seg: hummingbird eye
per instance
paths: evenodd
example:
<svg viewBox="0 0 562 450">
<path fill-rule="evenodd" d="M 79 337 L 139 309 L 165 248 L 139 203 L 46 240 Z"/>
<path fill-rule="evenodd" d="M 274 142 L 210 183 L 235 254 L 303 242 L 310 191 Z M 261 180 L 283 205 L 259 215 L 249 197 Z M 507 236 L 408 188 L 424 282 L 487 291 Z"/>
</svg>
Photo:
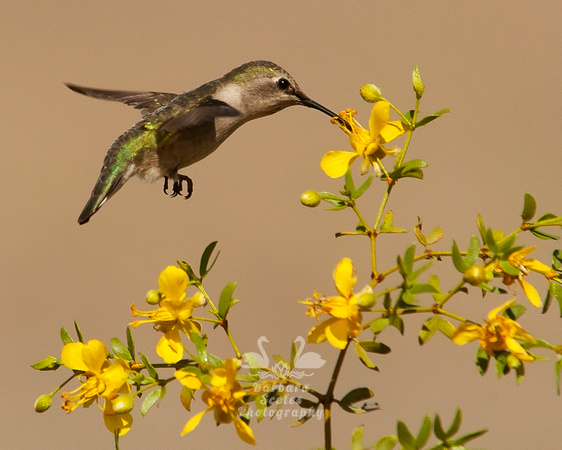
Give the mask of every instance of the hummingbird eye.
<svg viewBox="0 0 562 450">
<path fill-rule="evenodd" d="M 285 90 L 289 88 L 290 86 L 290 82 L 286 79 L 284 78 L 280 78 L 277 82 L 278 85 L 280 89 Z"/>
</svg>

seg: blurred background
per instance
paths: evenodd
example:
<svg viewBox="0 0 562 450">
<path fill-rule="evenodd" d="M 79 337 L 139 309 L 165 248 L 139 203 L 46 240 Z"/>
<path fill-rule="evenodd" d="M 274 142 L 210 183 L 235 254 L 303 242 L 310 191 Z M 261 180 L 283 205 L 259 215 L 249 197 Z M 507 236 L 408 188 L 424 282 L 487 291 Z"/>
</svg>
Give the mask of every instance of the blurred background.
<svg viewBox="0 0 562 450">
<path fill-rule="evenodd" d="M 561 59 L 560 2 L 416 2 L 394 1 L 318 2 L 209 1 L 35 2 L 27 7 L 9 0 L 3 3 L 0 31 L 2 99 L 1 122 L 0 254 L 4 312 L 0 334 L 4 364 L 0 448 L 112 449 L 113 443 L 96 406 L 64 415 L 57 394 L 52 408 L 42 416 L 32 411 L 35 399 L 61 383 L 68 373 L 38 373 L 29 366 L 47 355 L 60 356 L 60 326 L 71 330 L 76 319 L 87 339 L 124 339 L 132 302 L 143 309 L 145 292 L 156 287 L 160 271 L 180 258 L 196 266 L 207 243 L 218 239 L 221 255 L 206 284 L 214 299 L 228 282 L 239 281 L 234 295 L 241 300 L 230 315 L 231 329 L 243 351 L 258 351 L 257 338 L 265 335 L 267 355 L 289 355 L 291 341 L 315 325 L 296 301 L 311 296 L 314 290 L 333 295 L 332 271 L 341 257 L 351 256 L 359 271 L 358 289 L 369 281 L 368 241 L 361 238 L 334 238 L 334 233 L 355 228 L 354 215 L 302 207 L 298 198 L 307 189 L 338 191 L 342 181 L 326 178 L 318 164 L 328 150 L 348 149 L 349 139 L 322 114 L 299 106 L 243 126 L 206 160 L 182 171 L 194 180 L 194 196 L 188 201 L 165 197 L 160 182 L 149 185 L 133 179 L 83 227 L 75 222 L 97 178 L 104 157 L 113 140 L 140 118 L 139 112 L 123 105 L 86 98 L 67 90 L 63 81 L 103 88 L 185 92 L 255 58 L 272 60 L 290 72 L 309 96 L 333 110 L 358 109 L 357 119 L 366 126 L 371 107 L 358 96 L 361 84 L 374 83 L 404 112 L 415 105 L 410 72 L 418 64 L 426 89 L 421 108 L 424 115 L 448 107 L 451 113 L 415 133 L 408 157 L 427 160 L 425 180 L 401 180 L 390 198 L 396 226 L 412 230 L 420 216 L 427 232 L 440 225 L 446 236 L 434 249 L 449 250 L 453 238 L 465 249 L 479 212 L 489 226 L 510 231 L 519 226 L 524 192 L 531 192 L 538 201 L 538 213 L 561 213 L 559 124 Z M 375 359 L 381 373 L 367 370 L 350 354 L 336 391 L 339 396 L 358 386 L 369 386 L 382 410 L 355 417 L 335 408 L 334 446 L 347 449 L 353 427 L 365 424 L 365 446 L 396 430 L 396 419 L 404 420 L 416 433 L 425 414 L 439 413 L 447 425 L 458 407 L 463 408 L 463 430 L 490 429 L 473 447 L 496 449 L 554 448 L 561 438 L 561 399 L 556 394 L 552 361 L 528 364 L 524 381 L 517 387 L 514 375 L 498 380 L 493 369 L 482 378 L 473 363 L 476 343 L 459 348 L 439 334 L 423 348 L 416 341 L 422 318 L 407 319 L 405 337 L 390 329 L 380 339 L 394 351 Z M 121 448 L 246 448 L 231 426 L 216 427 L 210 415 L 187 438 L 179 435 L 190 414 L 178 403 L 179 386 L 173 385 L 162 405 L 142 418 L 136 409 L 133 429 L 121 442 Z M 321 420 L 291 430 L 293 418 L 252 423 L 259 449 L 315 448 L 323 445 Z M 544 317 L 519 295 L 528 311 L 520 323 L 532 334 L 558 344 L 562 336 L 557 304 Z M 477 321 L 509 297 L 481 296 L 476 291 L 454 300 L 453 309 Z M 380 267 L 388 267 L 416 239 L 412 233 L 380 238 Z M 328 362 L 307 381 L 324 390 L 337 354 L 330 345 L 306 345 Z M 135 331 L 138 346 L 152 356 L 157 337 L 148 325 Z M 542 246 L 534 255 L 547 263 L 556 244 L 524 235 L 521 244 Z M 227 358 L 231 352 L 223 332 L 211 332 L 211 351 Z M 457 277 L 447 261 L 432 266 L 441 273 L 444 290 L 452 287 Z M 373 214 L 380 200 L 371 195 L 363 207 Z M 545 280 L 531 276 L 542 294 Z M 204 405 L 197 400 L 192 410 L 200 411 Z"/>
</svg>

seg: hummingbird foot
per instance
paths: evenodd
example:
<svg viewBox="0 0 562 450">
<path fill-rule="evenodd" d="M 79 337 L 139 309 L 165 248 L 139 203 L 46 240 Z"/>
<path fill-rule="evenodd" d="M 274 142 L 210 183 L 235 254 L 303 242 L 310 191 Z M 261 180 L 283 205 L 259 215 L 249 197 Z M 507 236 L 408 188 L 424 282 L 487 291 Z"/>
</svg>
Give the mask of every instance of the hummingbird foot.
<svg viewBox="0 0 562 450">
<path fill-rule="evenodd" d="M 174 180 L 172 188 L 172 193 L 168 194 L 168 187 L 169 189 L 168 181 L 168 177 L 164 176 L 164 185 L 163 189 L 164 193 L 172 198 L 177 197 L 175 196 L 180 195 L 187 199 L 191 197 L 193 190 L 193 182 L 189 177 L 184 175 L 178 174 L 178 180 Z M 186 184 L 187 192 L 183 195 L 183 184 L 184 180 Z"/>
</svg>

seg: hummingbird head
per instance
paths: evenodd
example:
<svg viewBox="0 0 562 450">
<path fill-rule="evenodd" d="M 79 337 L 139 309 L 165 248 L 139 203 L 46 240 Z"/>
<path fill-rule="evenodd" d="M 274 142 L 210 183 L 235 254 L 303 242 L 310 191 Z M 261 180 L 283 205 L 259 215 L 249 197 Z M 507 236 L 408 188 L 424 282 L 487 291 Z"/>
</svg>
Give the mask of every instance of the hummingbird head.
<svg viewBox="0 0 562 450">
<path fill-rule="evenodd" d="M 311 99 L 303 92 L 291 75 L 278 65 L 268 61 L 252 61 L 233 70 L 223 77 L 223 88 L 217 92 L 217 98 L 225 101 L 245 114 L 248 120 L 272 114 L 290 106 L 301 105 L 316 109 L 332 117 L 339 117 L 337 114 Z"/>
</svg>

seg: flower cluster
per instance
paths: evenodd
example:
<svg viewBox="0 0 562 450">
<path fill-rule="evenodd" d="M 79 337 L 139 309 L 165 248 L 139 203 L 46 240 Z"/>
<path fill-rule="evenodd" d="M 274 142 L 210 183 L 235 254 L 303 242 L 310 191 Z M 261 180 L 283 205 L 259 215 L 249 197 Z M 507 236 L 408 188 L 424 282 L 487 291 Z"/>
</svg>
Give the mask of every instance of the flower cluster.
<svg viewBox="0 0 562 450">
<path fill-rule="evenodd" d="M 380 161 L 385 155 L 396 156 L 400 150 L 396 147 L 388 148 L 384 145 L 405 133 L 404 127 L 401 121 L 390 121 L 390 104 L 385 101 L 379 101 L 373 106 L 369 123 L 369 130 L 362 127 L 353 117 L 358 112 L 350 109 L 339 113 L 345 122 L 337 121 L 338 126 L 348 135 L 354 152 L 342 151 L 331 151 L 325 154 L 321 162 L 321 167 L 328 176 L 335 178 L 343 176 L 351 164 L 358 158 L 362 158 L 361 174 L 367 173 L 371 164 L 378 177 L 383 173 L 384 169 Z"/>
<path fill-rule="evenodd" d="M 104 400 L 102 407 L 106 426 L 112 433 L 119 429 L 119 435 L 127 434 L 132 425 L 132 416 L 128 413 L 118 414 L 114 411 L 112 400 L 116 399 L 120 393 L 130 393 L 130 387 L 127 383 L 130 372 L 130 368 L 127 362 L 120 358 L 116 358 L 112 363 L 108 359 L 108 352 L 104 344 L 98 340 L 91 340 L 86 344 L 79 342 L 66 344 L 62 349 L 61 360 L 64 365 L 73 370 L 84 372 L 79 375 L 82 382 L 81 386 L 74 391 L 62 393 L 64 401 L 62 408 L 70 413 L 80 405 L 87 407 L 101 398 Z"/>
<path fill-rule="evenodd" d="M 362 316 L 360 310 L 360 300 L 363 295 L 372 293 L 372 289 L 367 285 L 359 294 L 354 294 L 353 288 L 357 281 L 357 276 L 352 261 L 348 258 L 343 258 L 338 264 L 333 273 L 334 280 L 339 296 L 326 297 L 318 292 L 314 293 L 315 302 L 310 299 L 299 302 L 309 306 L 307 314 L 318 319 L 320 314 L 327 314 L 331 317 L 310 330 L 308 334 L 308 342 L 318 343 L 328 340 L 335 348 L 344 349 L 350 339 L 354 339 L 363 329 L 362 324 Z"/>
<path fill-rule="evenodd" d="M 199 323 L 190 319 L 194 308 L 205 304 L 201 292 L 190 298 L 186 298 L 186 290 L 188 282 L 188 277 L 185 271 L 175 266 L 168 266 L 160 275 L 158 280 L 159 288 L 159 308 L 152 311 L 140 311 L 135 308 L 134 303 L 131 307 L 134 316 L 145 316 L 149 319 L 136 321 L 131 324 L 135 328 L 142 323 L 154 323 L 154 328 L 164 334 L 157 344 L 157 353 L 167 363 L 176 363 L 182 359 L 184 350 L 181 338 L 180 331 L 184 333 L 191 339 L 191 332 L 200 333 L 201 327 Z"/>
<path fill-rule="evenodd" d="M 183 385 L 191 389 L 204 389 L 201 399 L 207 405 L 207 409 L 193 416 L 186 424 L 182 432 L 182 436 L 190 432 L 196 428 L 205 414 L 212 411 L 217 425 L 233 423 L 240 439 L 247 443 L 255 445 L 256 443 L 252 430 L 245 421 L 240 418 L 241 414 L 247 410 L 247 406 L 243 399 L 246 394 L 236 379 L 236 375 L 239 368 L 238 362 L 233 359 L 226 359 L 224 367 L 218 367 L 212 371 L 208 385 L 202 382 L 200 378 L 196 376 L 191 372 L 180 370 L 176 371 L 175 376 Z"/>
<path fill-rule="evenodd" d="M 460 325 L 455 332 L 452 337 L 453 342 L 462 345 L 477 339 L 480 341 L 481 348 L 490 356 L 494 356 L 500 352 L 508 352 L 520 361 L 525 362 L 533 362 L 535 358 L 525 350 L 518 341 L 532 343 L 536 343 L 535 339 L 526 332 L 517 322 L 499 314 L 513 305 L 515 301 L 511 300 L 497 308 L 490 311 L 484 325 L 467 322 Z"/>
</svg>

